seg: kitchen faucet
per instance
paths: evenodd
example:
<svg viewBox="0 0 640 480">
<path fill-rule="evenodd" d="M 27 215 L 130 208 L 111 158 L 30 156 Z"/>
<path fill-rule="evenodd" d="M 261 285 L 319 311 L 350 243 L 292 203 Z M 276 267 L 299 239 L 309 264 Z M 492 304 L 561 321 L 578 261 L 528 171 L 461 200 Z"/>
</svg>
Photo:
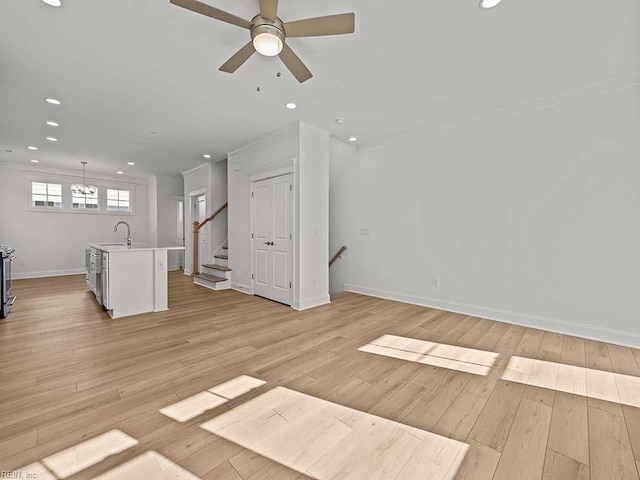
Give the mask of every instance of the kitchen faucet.
<svg viewBox="0 0 640 480">
<path fill-rule="evenodd" d="M 118 228 L 119 225 L 124 224 L 127 228 L 127 235 L 126 242 L 127 240 L 127 245 L 130 249 L 132 242 L 130 232 L 130 225 L 126 222 L 122 221 L 118 221 L 114 227 L 114 232 L 117 232 Z"/>
</svg>

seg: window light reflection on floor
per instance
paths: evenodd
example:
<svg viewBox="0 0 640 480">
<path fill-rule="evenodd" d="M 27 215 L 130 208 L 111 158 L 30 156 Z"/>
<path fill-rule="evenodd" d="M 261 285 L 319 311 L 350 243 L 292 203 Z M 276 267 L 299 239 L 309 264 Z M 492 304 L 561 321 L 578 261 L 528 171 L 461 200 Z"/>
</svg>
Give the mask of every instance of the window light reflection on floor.
<svg viewBox="0 0 640 480">
<path fill-rule="evenodd" d="M 498 353 L 491 352 L 450 345 L 391 335 L 384 335 L 358 349 L 360 351 L 438 367 L 446 368 L 483 376 L 488 374 L 498 357 Z"/>
<path fill-rule="evenodd" d="M 18 472 L 24 472 L 25 478 L 37 478 L 41 480 L 64 479 L 94 465 L 99 463 L 108 457 L 124 451 L 138 444 L 138 441 L 119 430 L 112 430 L 105 433 L 49 456 L 38 462 L 19 469 Z"/>
<path fill-rule="evenodd" d="M 171 405 L 160 410 L 162 414 L 180 422 L 186 422 L 200 415 L 248 392 L 265 384 L 265 381 L 248 376 L 243 375 L 199 393 Z"/>
<path fill-rule="evenodd" d="M 431 480 L 453 480 L 469 448 L 467 444 L 285 388 L 277 387 L 201 425 L 204 429 L 285 466 L 318 480 L 334 478 L 394 478 L 407 480 L 427 478 Z"/>
<path fill-rule="evenodd" d="M 636 407 L 640 407 L 640 378 L 633 376 L 545 361 L 513 356 L 510 361 L 501 379 L 592 398 Z"/>
<path fill-rule="evenodd" d="M 199 480 L 197 477 L 165 457 L 154 451 L 149 451 L 95 478 L 94 480 L 189 480 Z"/>
</svg>

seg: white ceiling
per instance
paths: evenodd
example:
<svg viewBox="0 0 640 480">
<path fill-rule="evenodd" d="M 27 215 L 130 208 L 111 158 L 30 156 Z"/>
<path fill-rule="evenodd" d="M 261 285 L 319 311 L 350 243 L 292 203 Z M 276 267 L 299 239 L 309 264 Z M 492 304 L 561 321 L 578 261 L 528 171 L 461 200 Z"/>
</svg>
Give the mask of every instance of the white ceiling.
<svg viewBox="0 0 640 480">
<path fill-rule="evenodd" d="M 284 21 L 351 11 L 356 13 L 357 34 L 333 37 L 292 39 L 288 42 L 316 76 L 301 86 L 276 59 L 254 55 L 234 76 L 219 72 L 217 68 L 250 39 L 248 31 L 172 6 L 168 0 L 65 0 L 64 8 L 54 9 L 37 0 L 1 0 L 0 9 L 0 160 L 28 164 L 31 157 L 41 160 L 40 166 L 75 169 L 86 159 L 92 172 L 111 173 L 122 169 L 129 175 L 177 173 L 203 163 L 203 153 L 211 153 L 214 159 L 294 121 L 303 120 L 327 130 L 339 140 L 357 135 L 359 147 L 433 124 L 483 112 L 523 100 L 640 69 L 640 3 L 636 0 L 506 0 L 494 10 L 481 11 L 476 0 L 280 0 L 279 15 Z M 212 4 L 250 20 L 258 11 L 258 0 L 207 0 Z M 42 100 L 48 96 L 61 99 L 64 105 L 55 108 Z M 300 108 L 291 112 L 283 105 L 294 100 Z M 44 139 L 52 133 L 61 140 L 55 145 Z M 34 144 L 41 149 L 31 156 L 25 146 Z M 48 119 L 62 124 L 56 129 L 44 125 Z M 347 120 L 340 126 L 333 122 L 338 116 Z"/>
</svg>

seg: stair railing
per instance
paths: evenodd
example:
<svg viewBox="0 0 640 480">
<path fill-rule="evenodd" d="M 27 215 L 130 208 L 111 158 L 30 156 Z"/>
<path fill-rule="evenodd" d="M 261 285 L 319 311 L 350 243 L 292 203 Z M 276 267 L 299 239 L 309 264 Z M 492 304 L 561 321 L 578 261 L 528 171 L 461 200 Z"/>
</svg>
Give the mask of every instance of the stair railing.
<svg viewBox="0 0 640 480">
<path fill-rule="evenodd" d="M 329 267 L 331 267 L 338 259 L 342 257 L 342 255 L 347 249 L 347 247 L 343 245 L 330 261 L 329 263 Z"/>
<path fill-rule="evenodd" d="M 228 207 L 228 201 L 212 214 L 201 222 L 195 221 L 193 223 L 193 263 L 192 274 L 199 274 L 199 233 L 200 229 L 204 227 L 207 223 L 211 221 L 218 215 L 226 208 Z"/>
</svg>

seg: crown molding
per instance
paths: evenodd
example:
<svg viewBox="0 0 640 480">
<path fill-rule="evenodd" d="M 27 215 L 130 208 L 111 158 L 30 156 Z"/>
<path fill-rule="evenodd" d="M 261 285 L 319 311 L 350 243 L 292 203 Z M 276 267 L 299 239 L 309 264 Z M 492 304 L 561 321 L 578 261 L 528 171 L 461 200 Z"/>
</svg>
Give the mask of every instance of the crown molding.
<svg viewBox="0 0 640 480">
<path fill-rule="evenodd" d="M 246 145 L 228 153 L 227 159 L 247 154 L 262 149 L 267 145 L 271 145 L 277 143 L 281 139 L 291 134 L 299 134 L 301 127 L 301 121 L 297 121 L 268 135 L 262 137 Z"/>
<path fill-rule="evenodd" d="M 370 153 L 381 149 L 415 142 L 430 138 L 435 137 L 526 114 L 593 97 L 615 91 L 640 85 L 640 71 L 634 71 L 625 74 L 619 75 L 561 90 L 544 96 L 536 97 L 478 114 L 472 115 L 414 130 L 361 147 L 357 148 L 357 156 Z"/>
<path fill-rule="evenodd" d="M 83 174 L 81 169 L 75 170 L 46 167 L 31 165 L 27 166 L 19 163 L 0 161 L 0 168 L 5 168 L 17 171 L 21 173 L 25 176 L 41 175 L 45 175 L 49 177 L 63 177 L 69 179 L 74 178 L 83 179 Z M 116 184 L 145 185 L 149 183 L 149 178 L 133 177 L 122 175 L 117 176 L 92 172 L 88 172 L 86 176 L 86 180 L 108 181 Z"/>
</svg>

